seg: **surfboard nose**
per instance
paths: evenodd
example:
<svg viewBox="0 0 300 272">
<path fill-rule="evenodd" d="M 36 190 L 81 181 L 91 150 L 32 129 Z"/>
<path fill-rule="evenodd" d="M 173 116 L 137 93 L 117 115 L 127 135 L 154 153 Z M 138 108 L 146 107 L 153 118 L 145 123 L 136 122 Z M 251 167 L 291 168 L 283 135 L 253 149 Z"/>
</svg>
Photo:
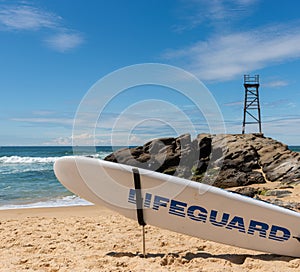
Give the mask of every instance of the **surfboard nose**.
<svg viewBox="0 0 300 272">
<path fill-rule="evenodd" d="M 74 157 L 64 157 L 57 159 L 54 163 L 53 169 L 57 178 L 60 182 L 61 183 L 70 190 L 70 187 L 73 187 L 73 182 L 77 177 L 78 179 L 78 172 L 76 168 L 76 164 L 75 159 Z"/>
<path fill-rule="evenodd" d="M 63 157 L 56 160 L 53 167 L 54 168 L 54 172 L 56 176 L 60 183 L 70 191 L 76 195 L 87 200 L 95 203 L 98 198 L 90 189 L 87 185 L 83 176 L 81 175 L 80 170 L 78 165 L 78 161 L 80 161 L 80 158 L 75 156 L 70 156 L 68 157 Z"/>
</svg>

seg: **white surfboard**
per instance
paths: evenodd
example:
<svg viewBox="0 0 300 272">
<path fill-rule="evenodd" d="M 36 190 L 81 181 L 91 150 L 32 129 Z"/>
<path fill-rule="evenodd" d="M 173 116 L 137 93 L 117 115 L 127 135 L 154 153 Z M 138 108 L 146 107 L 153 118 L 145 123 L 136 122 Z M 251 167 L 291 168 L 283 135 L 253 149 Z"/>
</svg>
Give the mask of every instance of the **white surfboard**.
<svg viewBox="0 0 300 272">
<path fill-rule="evenodd" d="M 180 233 L 213 241 L 248 249 L 289 256 L 300 257 L 300 213 L 290 210 L 214 187 L 184 179 L 129 166 L 91 158 L 74 156 L 61 158 L 55 162 L 54 171 L 59 181 L 72 192 L 97 205 L 103 205 L 127 217 L 143 223 L 159 227 Z"/>
</svg>

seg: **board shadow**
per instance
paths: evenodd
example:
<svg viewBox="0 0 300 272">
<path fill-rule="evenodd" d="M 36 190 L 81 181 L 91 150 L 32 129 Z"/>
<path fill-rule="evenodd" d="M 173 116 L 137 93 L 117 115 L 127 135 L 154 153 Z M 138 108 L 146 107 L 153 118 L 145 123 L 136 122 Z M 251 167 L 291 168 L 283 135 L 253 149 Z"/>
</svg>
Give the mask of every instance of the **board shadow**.
<svg viewBox="0 0 300 272">
<path fill-rule="evenodd" d="M 259 254 L 255 255 L 247 254 L 213 254 L 205 252 L 191 253 L 193 252 L 188 252 L 184 255 L 180 255 L 179 253 L 147 253 L 145 258 L 155 258 L 159 257 L 162 258 L 166 256 L 172 256 L 176 258 L 180 257 L 187 260 L 188 262 L 194 259 L 218 259 L 225 260 L 237 265 L 242 265 L 248 257 L 249 258 L 264 261 L 281 261 L 288 262 L 298 258 L 284 256 L 273 254 Z M 116 258 L 125 256 L 130 257 L 143 257 L 142 253 L 136 252 L 138 253 L 126 252 L 110 252 L 106 254 L 107 256 L 116 257 Z"/>
<path fill-rule="evenodd" d="M 183 258 L 187 259 L 189 261 L 196 258 L 200 258 L 204 259 L 215 258 L 225 260 L 230 262 L 234 264 L 240 265 L 244 263 L 247 258 L 248 258 L 265 261 L 281 261 L 288 262 L 297 258 L 284 256 L 273 254 L 264 253 L 255 255 L 247 254 L 213 254 L 204 252 L 194 253 L 188 252 Z"/>
</svg>

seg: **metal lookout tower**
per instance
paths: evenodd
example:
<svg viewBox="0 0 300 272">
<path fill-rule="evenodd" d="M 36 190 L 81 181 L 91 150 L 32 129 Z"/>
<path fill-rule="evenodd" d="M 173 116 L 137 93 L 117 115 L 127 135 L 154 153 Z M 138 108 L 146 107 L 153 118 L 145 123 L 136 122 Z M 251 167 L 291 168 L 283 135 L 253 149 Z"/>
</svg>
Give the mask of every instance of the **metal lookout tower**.
<svg viewBox="0 0 300 272">
<path fill-rule="evenodd" d="M 259 133 L 262 133 L 261 120 L 260 106 L 259 99 L 259 75 L 252 76 L 246 75 L 244 75 L 245 98 L 244 103 L 244 112 L 243 119 L 242 134 L 246 133 L 245 132 L 245 128 L 246 124 L 258 124 L 259 129 Z"/>
</svg>

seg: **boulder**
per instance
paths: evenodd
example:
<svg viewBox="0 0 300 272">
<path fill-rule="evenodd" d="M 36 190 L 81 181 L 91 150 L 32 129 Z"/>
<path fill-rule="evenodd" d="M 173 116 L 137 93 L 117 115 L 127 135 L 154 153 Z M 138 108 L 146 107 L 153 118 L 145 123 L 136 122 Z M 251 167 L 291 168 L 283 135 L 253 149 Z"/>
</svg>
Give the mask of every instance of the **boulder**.
<svg viewBox="0 0 300 272">
<path fill-rule="evenodd" d="M 191 139 L 190 134 L 184 134 L 177 137 L 172 137 L 155 139 L 146 143 L 145 145 L 131 148 L 124 148 L 116 151 L 105 158 L 105 160 L 121 163 L 177 176 L 223 188 L 227 188 L 264 183 L 267 181 L 279 181 L 283 184 L 295 184 L 300 183 L 300 157 L 299 153 L 289 150 L 287 146 L 273 139 L 265 137 L 261 134 L 221 134 L 215 135 L 203 133 L 198 135 L 195 139 Z"/>
<path fill-rule="evenodd" d="M 280 190 L 274 189 L 276 190 L 267 190 L 265 194 L 265 196 L 276 196 L 277 198 L 281 198 L 289 195 L 293 193 L 292 192 L 288 190 Z"/>
<path fill-rule="evenodd" d="M 259 190 L 258 188 L 248 187 L 241 187 L 239 188 L 238 188 L 232 191 L 232 192 L 247 196 L 252 198 L 256 195 L 259 194 Z"/>
</svg>

